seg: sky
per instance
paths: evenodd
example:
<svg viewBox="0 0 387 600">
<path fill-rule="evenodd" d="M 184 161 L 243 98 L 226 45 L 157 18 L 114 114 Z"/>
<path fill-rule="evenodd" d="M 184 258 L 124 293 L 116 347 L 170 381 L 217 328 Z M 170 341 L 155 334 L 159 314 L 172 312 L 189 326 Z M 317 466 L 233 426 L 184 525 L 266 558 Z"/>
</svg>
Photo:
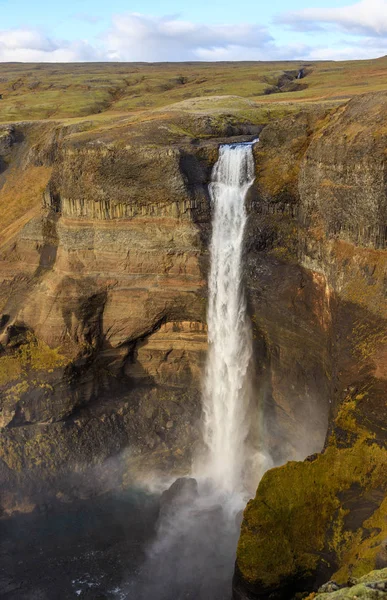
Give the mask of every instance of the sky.
<svg viewBox="0 0 387 600">
<path fill-rule="evenodd" d="M 180 0 L 70 0 L 0 0 L 0 62 L 16 61 L 27 62 L 139 61 L 289 60 L 342 60 L 374 58 L 387 54 L 387 0 L 363 0 L 353 3 L 349 0 L 293 0 L 292 4 L 284 0 L 192 0 L 187 3 Z"/>
</svg>

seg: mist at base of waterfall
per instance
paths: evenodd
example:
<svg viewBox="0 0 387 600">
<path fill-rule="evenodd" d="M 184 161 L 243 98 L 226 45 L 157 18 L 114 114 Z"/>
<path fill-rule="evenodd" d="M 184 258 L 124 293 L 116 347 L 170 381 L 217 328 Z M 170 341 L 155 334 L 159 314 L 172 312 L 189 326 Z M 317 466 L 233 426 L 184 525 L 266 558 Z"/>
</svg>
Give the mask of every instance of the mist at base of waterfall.
<svg viewBox="0 0 387 600">
<path fill-rule="evenodd" d="M 217 490 L 210 481 L 202 481 L 197 484 L 195 479 L 178 479 L 170 489 L 183 481 L 183 487 L 167 505 L 162 501 L 156 536 L 147 549 L 147 558 L 135 577 L 128 581 L 120 590 L 121 598 L 128 600 L 227 600 L 231 597 L 231 589 L 236 550 L 243 510 L 247 499 L 238 494 L 230 494 Z"/>
<path fill-rule="evenodd" d="M 229 600 L 239 528 L 240 515 L 236 499 L 220 497 L 205 485 L 199 485 L 199 497 L 184 497 L 183 502 L 185 506 L 174 512 L 160 510 L 160 496 L 138 488 L 68 504 L 54 503 L 44 512 L 25 515 L 16 515 L 7 521 L 0 520 L 0 597 L 6 600 L 164 600 Z M 155 480 L 154 484 L 157 489 L 160 483 Z"/>
</svg>

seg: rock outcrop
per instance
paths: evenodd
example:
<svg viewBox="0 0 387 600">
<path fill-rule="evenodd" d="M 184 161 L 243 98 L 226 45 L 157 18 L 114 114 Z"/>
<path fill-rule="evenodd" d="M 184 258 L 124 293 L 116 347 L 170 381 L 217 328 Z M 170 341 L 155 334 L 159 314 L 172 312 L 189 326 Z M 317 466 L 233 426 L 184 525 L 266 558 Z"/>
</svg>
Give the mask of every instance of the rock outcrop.
<svg viewBox="0 0 387 600">
<path fill-rule="evenodd" d="M 352 578 L 347 585 L 341 587 L 334 582 L 329 582 L 321 587 L 318 591 L 318 594 L 313 594 L 306 600 L 344 600 L 352 598 L 362 598 L 372 600 L 380 598 L 385 598 L 387 593 L 387 568 L 381 570 L 373 571 L 358 579 Z"/>
</svg>

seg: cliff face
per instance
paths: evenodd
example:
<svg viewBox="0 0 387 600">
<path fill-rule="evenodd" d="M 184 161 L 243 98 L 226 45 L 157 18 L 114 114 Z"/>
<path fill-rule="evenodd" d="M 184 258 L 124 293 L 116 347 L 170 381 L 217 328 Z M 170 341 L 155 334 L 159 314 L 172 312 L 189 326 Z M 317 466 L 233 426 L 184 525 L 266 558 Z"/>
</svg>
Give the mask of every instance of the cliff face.
<svg viewBox="0 0 387 600">
<path fill-rule="evenodd" d="M 28 510 L 45 497 L 70 498 L 115 486 L 150 471 L 186 472 L 194 445 L 200 437 L 200 383 L 206 349 L 206 284 L 211 211 L 206 186 L 217 155 L 218 140 L 237 135 L 257 135 L 257 128 L 222 115 L 215 119 L 163 115 L 135 126 L 125 119 L 99 128 L 87 122 L 70 125 L 48 123 L 15 125 L 2 133 L 1 203 L 8 220 L 1 232 L 0 250 L 1 352 L 0 361 L 1 409 L 0 472 L 3 508 Z M 255 389 L 264 417 L 260 437 L 276 465 L 321 451 L 328 430 L 324 453 L 267 472 L 246 510 L 238 552 L 235 597 L 289 597 L 289 593 L 337 571 L 345 579 L 349 564 L 356 576 L 382 559 L 382 540 L 387 537 L 383 520 L 386 368 L 386 280 L 385 219 L 383 114 L 387 101 L 384 94 L 359 98 L 329 114 L 317 110 L 266 125 L 255 148 L 257 177 L 248 199 L 249 220 L 246 242 L 245 278 L 254 334 Z"/>
<path fill-rule="evenodd" d="M 313 379 L 330 404 L 328 433 L 324 450 L 303 462 L 292 462 L 267 472 L 259 485 L 255 499 L 249 502 L 245 511 L 238 551 L 234 588 L 234 598 L 290 598 L 298 591 L 314 587 L 332 577 L 340 584 L 345 583 L 349 576 L 360 577 L 372 569 L 386 566 L 385 542 L 387 535 L 386 488 L 386 401 L 387 383 L 386 370 L 387 314 L 386 291 L 387 254 L 386 250 L 385 125 L 386 95 L 359 97 L 328 117 L 317 122 L 312 132 L 304 137 L 304 149 L 297 165 L 297 155 L 292 156 L 296 174 L 291 183 L 277 175 L 275 183 L 286 196 L 294 214 L 294 235 L 285 240 L 283 217 L 269 254 L 287 256 L 297 262 L 296 270 L 300 275 L 299 292 L 292 301 L 291 317 L 299 313 L 298 304 L 305 300 L 307 286 L 314 282 L 314 300 L 306 312 L 316 316 L 316 329 L 306 328 L 297 317 L 297 331 L 303 342 L 298 344 L 292 339 L 291 353 L 296 354 L 295 348 L 304 347 L 308 356 L 298 364 L 309 367 L 304 382 Z M 271 194 L 265 179 L 270 163 L 262 156 L 264 193 Z M 281 326 L 280 340 L 286 339 L 284 332 L 292 328 L 285 316 L 286 324 Z M 283 206 L 285 219 L 289 220 L 289 209 Z M 264 328 L 268 329 L 268 320 L 261 315 Z M 295 377 L 293 368 L 287 384 Z M 315 435 L 311 429 L 304 436 Z M 289 350 L 282 360 L 288 360 Z"/>
<path fill-rule="evenodd" d="M 280 464 L 289 459 L 300 459 L 322 449 L 327 428 L 331 380 L 327 375 L 331 370 L 331 304 L 333 300 L 324 275 L 306 268 L 300 258 L 300 225 L 299 221 L 300 201 L 297 182 L 303 160 L 314 131 L 325 114 L 317 112 L 310 114 L 304 114 L 269 125 L 261 133 L 260 142 L 255 148 L 257 178 L 249 200 L 250 215 L 247 235 L 246 278 L 257 347 L 255 363 L 261 367 L 257 380 L 262 399 L 266 430 L 261 434 L 274 462 Z"/>
<path fill-rule="evenodd" d="M 186 465 L 191 446 L 198 436 L 200 373 L 206 349 L 204 280 L 201 266 L 202 244 L 198 222 L 209 217 L 205 185 L 207 165 L 176 147 L 140 145 L 133 149 L 121 141 L 126 129 L 122 127 L 120 141 L 89 136 L 79 141 L 80 133 L 47 126 L 37 144 L 27 124 L 12 128 L 13 141 L 2 151 L 9 168 L 4 171 L 4 191 L 14 171 L 27 180 L 31 169 L 43 169 L 47 179 L 34 198 L 27 223 L 12 222 L 2 233 L 1 280 L 1 333 L 0 382 L 2 386 L 0 418 L 3 427 L 0 446 L 3 505 L 10 508 L 19 504 L 21 498 L 59 492 L 69 473 L 87 470 L 130 447 L 130 460 L 136 462 L 138 455 L 152 455 L 152 468 L 166 467 L 172 471 Z M 193 162 L 191 181 L 185 174 L 185 163 Z"/>
<path fill-rule="evenodd" d="M 182 128 L 182 116 L 174 114 L 135 124 L 122 118 L 101 128 L 88 121 L 68 126 L 49 122 L 17 124 L 3 128 L 1 149 L 3 169 L 0 209 L 7 219 L 1 231 L 0 294 L 1 303 L 0 408 L 0 473 L 3 510 L 28 510 L 54 496 L 61 498 L 75 497 L 110 488 L 156 471 L 165 471 L 170 475 L 188 472 L 193 446 L 200 437 L 200 403 L 201 377 L 207 344 L 206 303 L 207 244 L 211 218 L 207 186 L 219 143 L 213 137 L 256 133 L 257 127 L 221 115 L 218 119 L 185 117 L 184 127 L 209 140 L 197 144 Z M 25 191 L 34 173 L 39 173 L 37 188 Z"/>
</svg>

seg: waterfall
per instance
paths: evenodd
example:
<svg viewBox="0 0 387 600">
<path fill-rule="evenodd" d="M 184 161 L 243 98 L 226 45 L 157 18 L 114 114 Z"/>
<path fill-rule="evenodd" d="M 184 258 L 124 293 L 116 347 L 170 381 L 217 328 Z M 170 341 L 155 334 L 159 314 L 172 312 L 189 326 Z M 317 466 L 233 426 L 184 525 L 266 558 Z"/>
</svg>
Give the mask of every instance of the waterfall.
<svg viewBox="0 0 387 600">
<path fill-rule="evenodd" d="M 204 430 L 205 453 L 195 457 L 192 474 L 194 478 L 180 478 L 169 488 L 160 512 L 157 537 L 148 551 L 148 556 L 139 582 L 133 581 L 128 597 L 143 600 L 150 598 L 169 600 L 180 598 L 194 598 L 198 600 L 222 600 L 229 597 L 239 531 L 237 516 L 244 507 L 268 463 L 260 447 L 257 432 L 258 402 L 251 402 L 252 329 L 247 313 L 242 278 L 243 243 L 247 217 L 245 206 L 246 195 L 254 180 L 254 162 L 251 142 L 221 146 L 218 161 L 214 167 L 209 188 L 213 209 L 212 238 L 210 247 L 211 265 L 209 277 L 208 331 L 209 345 L 203 388 Z"/>
<path fill-rule="evenodd" d="M 210 194 L 213 205 L 213 229 L 210 249 L 211 265 L 209 279 L 208 330 L 209 347 L 203 393 L 204 415 L 204 440 L 208 449 L 204 473 L 218 489 L 231 493 L 241 491 L 243 487 L 242 475 L 245 461 L 245 442 L 249 431 L 248 416 L 250 397 L 250 384 L 249 369 L 252 353 L 252 335 L 250 322 L 246 312 L 246 302 L 242 282 L 242 264 L 244 233 L 247 219 L 245 197 L 254 180 L 254 161 L 251 142 L 221 146 L 218 161 L 214 167 L 210 187 Z"/>
</svg>

